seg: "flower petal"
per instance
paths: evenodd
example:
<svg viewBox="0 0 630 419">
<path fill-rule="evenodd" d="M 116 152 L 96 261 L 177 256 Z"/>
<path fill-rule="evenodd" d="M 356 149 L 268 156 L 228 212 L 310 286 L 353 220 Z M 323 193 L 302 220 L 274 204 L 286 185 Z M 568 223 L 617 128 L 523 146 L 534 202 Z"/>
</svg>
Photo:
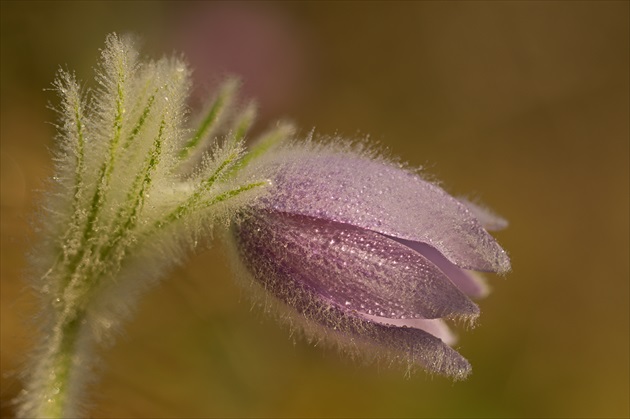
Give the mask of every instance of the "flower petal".
<svg viewBox="0 0 630 419">
<path fill-rule="evenodd" d="M 487 296 L 489 292 L 488 286 L 480 275 L 475 275 L 475 272 L 461 269 L 452 263 L 447 259 L 436 249 L 425 243 L 414 242 L 406 240 L 397 239 L 397 241 L 420 253 L 434 264 L 464 293 L 469 296 L 476 298 L 481 298 Z"/>
<path fill-rule="evenodd" d="M 399 361 L 408 366 L 420 365 L 428 371 L 448 376 L 460 380 L 465 378 L 471 371 L 470 364 L 458 353 L 437 337 L 421 329 L 384 324 L 366 319 L 358 313 L 327 298 L 309 283 L 284 266 L 278 265 L 264 253 L 260 253 L 242 240 L 242 234 L 237 234 L 235 238 L 243 261 L 254 280 L 268 291 L 265 295 L 265 303 L 269 305 L 268 297 L 269 293 L 279 300 L 290 313 L 282 318 L 293 324 L 298 323 L 311 339 L 327 341 L 337 345 L 342 349 L 359 352 L 364 355 L 384 358 L 388 361 Z"/>
<path fill-rule="evenodd" d="M 444 320 L 440 319 L 393 319 L 361 314 L 361 317 L 374 322 L 386 325 L 401 327 L 408 327 L 422 330 L 438 338 L 447 345 L 452 346 L 457 342 L 457 337 L 450 329 Z"/>
<path fill-rule="evenodd" d="M 504 229 L 508 226 L 509 222 L 489 209 L 483 206 L 464 198 L 459 198 L 459 201 L 467 207 L 478 220 L 485 229 L 491 231 L 496 231 Z"/>
<path fill-rule="evenodd" d="M 337 340 L 351 336 L 358 340 L 355 344 L 370 346 L 378 351 L 383 351 L 388 358 L 396 358 L 404 363 L 421 365 L 428 371 L 448 376 L 458 380 L 466 378 L 471 371 L 471 367 L 467 360 L 443 341 L 421 329 L 391 325 L 386 325 L 366 320 L 341 310 L 336 305 L 326 310 L 325 317 L 318 316 L 319 312 L 316 311 L 318 304 L 310 303 L 311 310 L 303 313 L 307 319 L 317 321 L 338 336 Z"/>
<path fill-rule="evenodd" d="M 283 166 L 276 176 L 273 189 L 267 198 L 262 199 L 260 205 L 277 211 L 303 215 L 344 223 L 403 239 L 427 243 L 436 248 L 453 263 L 461 268 L 483 271 L 506 272 L 511 267 L 506 253 L 484 229 L 471 211 L 464 205 L 437 186 L 424 180 L 417 175 L 391 165 L 346 153 L 320 153 L 316 154 L 307 152 L 281 157 Z"/>
<path fill-rule="evenodd" d="M 267 212 L 253 214 L 236 227 L 237 239 L 243 255 L 253 265 L 268 265 L 276 274 L 289 277 L 349 311 L 354 310 L 371 315 L 392 318 L 431 318 L 455 317 L 470 319 L 476 318 L 480 309 L 469 299 L 427 258 L 394 240 L 374 232 L 345 224 L 309 217 L 284 213 Z"/>
</svg>

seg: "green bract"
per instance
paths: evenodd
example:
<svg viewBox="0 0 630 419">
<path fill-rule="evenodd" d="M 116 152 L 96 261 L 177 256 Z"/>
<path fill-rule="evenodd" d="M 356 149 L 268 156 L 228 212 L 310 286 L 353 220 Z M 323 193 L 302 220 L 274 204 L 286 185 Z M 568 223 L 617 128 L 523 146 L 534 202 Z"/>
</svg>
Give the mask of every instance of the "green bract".
<svg viewBox="0 0 630 419">
<path fill-rule="evenodd" d="M 238 111 L 233 102 L 238 84 L 232 79 L 225 83 L 197 121 L 198 128 L 188 128 L 186 102 L 190 85 L 190 70 L 180 58 L 165 58 L 155 61 L 141 61 L 131 39 L 118 37 L 114 34 L 107 37 L 97 75 L 98 89 L 91 91 L 82 90 L 72 74 L 62 70 L 54 85 L 61 98 L 54 174 L 41 219 L 42 243 L 35 253 L 34 263 L 39 274 L 34 284 L 43 301 L 41 341 L 20 400 L 19 417 L 69 417 L 78 415 L 79 400 L 91 362 L 91 343 L 108 340 L 116 325 L 127 315 L 138 293 L 160 277 L 166 269 L 179 262 L 201 237 L 208 237 L 217 223 L 227 223 L 239 209 L 264 193 L 269 173 L 256 165 L 255 158 L 272 144 L 291 135 L 291 126 L 279 125 L 263 137 L 250 153 L 245 152 L 243 141 L 254 119 L 256 109 L 251 104 Z"/>
</svg>

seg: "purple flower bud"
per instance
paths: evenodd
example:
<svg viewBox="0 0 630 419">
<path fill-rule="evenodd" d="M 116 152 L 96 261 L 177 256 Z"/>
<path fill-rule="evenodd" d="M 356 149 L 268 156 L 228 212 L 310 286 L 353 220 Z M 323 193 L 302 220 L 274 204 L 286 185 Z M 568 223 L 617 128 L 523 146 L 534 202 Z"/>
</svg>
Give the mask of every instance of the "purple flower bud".
<svg viewBox="0 0 630 419">
<path fill-rule="evenodd" d="M 285 159 L 274 180 L 272 189 L 233 230 L 240 257 L 256 282 L 296 313 L 316 335 L 346 347 L 377 349 L 375 353 L 423 367 L 429 371 L 462 379 L 470 372 L 470 364 L 450 346 L 456 340 L 442 319 L 475 320 L 480 310 L 468 297 L 482 297 L 487 291 L 482 279 L 470 270 L 504 273 L 511 267 L 505 252 L 485 230 L 480 221 L 494 227 L 502 227 L 506 222 L 475 205 L 457 200 L 438 187 L 407 171 L 387 163 L 348 153 L 323 151 L 299 153 Z"/>
</svg>

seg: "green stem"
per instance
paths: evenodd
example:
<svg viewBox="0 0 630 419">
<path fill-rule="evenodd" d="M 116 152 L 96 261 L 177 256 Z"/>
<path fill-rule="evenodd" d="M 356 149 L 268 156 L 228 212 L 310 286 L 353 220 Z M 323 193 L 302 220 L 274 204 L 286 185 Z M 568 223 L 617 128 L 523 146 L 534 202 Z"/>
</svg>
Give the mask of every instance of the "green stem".
<svg viewBox="0 0 630 419">
<path fill-rule="evenodd" d="M 20 418 L 65 418 L 78 416 L 78 402 L 81 398 L 86 371 L 91 367 L 87 363 L 88 358 L 89 344 L 83 342 L 79 343 L 81 332 L 81 327 L 85 316 L 84 312 L 79 312 L 70 319 L 60 313 L 43 345 L 44 351 L 42 356 L 38 361 L 31 377 L 30 385 L 26 389 L 25 400 L 17 414 Z"/>
</svg>

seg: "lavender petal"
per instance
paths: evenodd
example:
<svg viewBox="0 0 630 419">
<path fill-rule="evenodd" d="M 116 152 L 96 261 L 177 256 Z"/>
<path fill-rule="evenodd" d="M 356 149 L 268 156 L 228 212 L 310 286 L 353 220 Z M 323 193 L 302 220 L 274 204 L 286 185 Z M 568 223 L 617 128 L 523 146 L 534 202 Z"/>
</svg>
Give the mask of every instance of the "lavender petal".
<svg viewBox="0 0 630 419">
<path fill-rule="evenodd" d="M 361 317 L 373 322 L 396 327 L 405 327 L 419 329 L 436 337 L 449 346 L 453 346 L 457 341 L 457 337 L 450 329 L 444 320 L 440 319 L 395 319 L 372 316 L 362 314 Z"/>
<path fill-rule="evenodd" d="M 259 203 L 263 207 L 277 211 L 303 215 L 344 223 L 403 239 L 426 243 L 437 249 L 450 261 L 461 268 L 481 271 L 504 272 L 509 271 L 510 263 L 507 254 L 486 231 L 468 208 L 437 186 L 424 180 L 419 176 L 391 165 L 345 153 L 305 153 L 282 157 L 283 167 L 276 176 L 273 187 L 269 195 Z"/>
<path fill-rule="evenodd" d="M 479 313 L 478 307 L 457 288 L 440 269 L 419 253 L 387 237 L 374 232 L 349 225 L 305 216 L 271 212 L 255 213 L 236 227 L 238 243 L 244 258 L 251 266 L 264 265 L 274 270 L 274 276 L 282 276 L 292 279 L 285 281 L 303 284 L 316 293 L 349 311 L 355 311 L 377 316 L 397 319 L 408 318 L 455 318 L 474 319 Z M 286 287 L 285 283 L 266 284 L 273 293 L 275 287 Z"/>
<path fill-rule="evenodd" d="M 459 198 L 459 201 L 467 207 L 485 229 L 491 231 L 496 231 L 504 229 L 509 225 L 508 221 L 496 214 L 488 208 L 464 198 Z"/>
<path fill-rule="evenodd" d="M 489 288 L 483 279 L 476 272 L 461 269 L 452 263 L 447 259 L 436 249 L 425 243 L 414 242 L 406 240 L 396 239 L 399 242 L 422 254 L 426 258 L 439 268 L 462 292 L 471 297 L 476 298 L 481 298 L 487 296 L 489 292 Z"/>
<path fill-rule="evenodd" d="M 326 297 L 315 287 L 280 261 L 280 263 L 265 252 L 259 252 L 261 243 L 251 243 L 245 236 L 249 236 L 240 229 L 235 238 L 245 264 L 255 280 L 276 298 L 298 314 L 290 317 L 293 322 L 302 323 L 307 333 L 316 334 L 311 338 L 323 339 L 349 350 L 363 350 L 362 353 L 379 357 L 384 357 L 389 361 L 396 360 L 407 365 L 420 365 L 428 371 L 452 377 L 459 380 L 464 379 L 471 371 L 470 364 L 458 353 L 437 337 L 421 329 L 384 324 L 363 318 L 359 313 Z M 266 233 L 260 237 L 270 239 Z M 312 274 L 317 271 L 308 271 Z"/>
</svg>

